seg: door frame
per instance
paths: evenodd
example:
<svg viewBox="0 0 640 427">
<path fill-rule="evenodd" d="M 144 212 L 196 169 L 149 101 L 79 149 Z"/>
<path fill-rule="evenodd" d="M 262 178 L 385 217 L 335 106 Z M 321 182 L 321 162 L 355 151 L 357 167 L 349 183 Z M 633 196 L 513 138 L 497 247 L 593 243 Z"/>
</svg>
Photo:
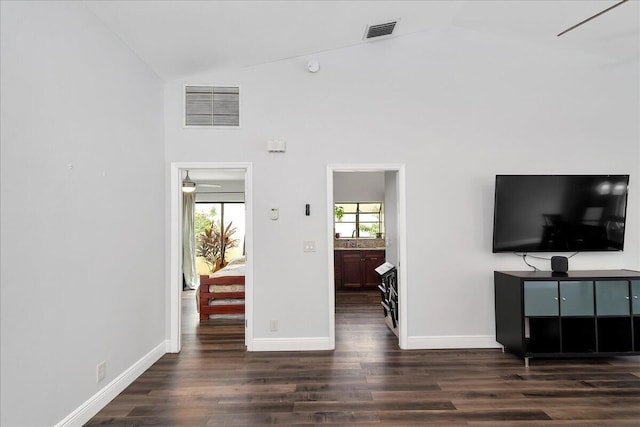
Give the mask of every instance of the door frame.
<svg viewBox="0 0 640 427">
<path fill-rule="evenodd" d="M 170 166 L 169 183 L 169 222 L 170 232 L 169 236 L 168 291 L 167 307 L 169 323 L 167 327 L 168 333 L 168 344 L 167 353 L 178 353 L 181 349 L 181 331 L 182 255 L 182 190 L 182 173 L 186 170 L 211 169 L 243 169 L 245 173 L 245 209 L 246 213 L 245 244 L 246 259 L 245 284 L 245 344 L 250 352 L 253 340 L 253 265 L 252 261 L 253 247 L 252 192 L 252 162 L 172 162 Z"/>
<path fill-rule="evenodd" d="M 330 348 L 335 349 L 335 291 L 334 276 L 335 272 L 334 257 L 334 236 L 333 232 L 334 222 L 334 212 L 333 207 L 334 203 L 333 180 L 334 172 L 396 172 L 398 193 L 397 208 L 398 264 L 398 276 L 399 294 L 398 298 L 399 308 L 398 334 L 400 349 L 408 349 L 408 332 L 407 287 L 406 232 L 406 191 L 405 164 L 328 164 L 327 169 L 327 193 L 328 265 L 330 266 L 327 286 L 329 301 L 329 332 Z"/>
</svg>

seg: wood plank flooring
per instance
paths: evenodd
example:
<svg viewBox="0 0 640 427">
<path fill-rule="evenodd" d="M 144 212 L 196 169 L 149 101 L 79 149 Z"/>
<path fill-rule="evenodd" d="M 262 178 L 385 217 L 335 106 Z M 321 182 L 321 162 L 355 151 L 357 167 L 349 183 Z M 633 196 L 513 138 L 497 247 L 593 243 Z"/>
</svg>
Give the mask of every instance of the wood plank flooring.
<svg viewBox="0 0 640 427">
<path fill-rule="evenodd" d="M 499 350 L 399 350 L 396 337 L 384 325 L 377 293 L 339 293 L 336 298 L 336 351 L 250 353 L 245 351 L 243 321 L 233 320 L 198 322 L 192 290 L 183 295 L 183 349 L 181 354 L 167 354 L 95 416 L 87 425 L 142 426 L 312 425 L 316 424 L 390 426 L 410 425 L 431 426 L 543 427 L 552 426 L 640 426 L 640 361 L 639 357 L 559 360 L 532 360 L 530 369 L 526 369 L 521 359 Z"/>
</svg>

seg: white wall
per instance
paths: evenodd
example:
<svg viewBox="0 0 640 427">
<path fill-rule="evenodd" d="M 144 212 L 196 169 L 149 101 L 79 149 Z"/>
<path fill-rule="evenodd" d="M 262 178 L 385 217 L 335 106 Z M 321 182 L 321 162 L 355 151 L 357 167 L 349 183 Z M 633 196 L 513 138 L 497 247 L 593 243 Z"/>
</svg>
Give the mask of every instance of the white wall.
<svg viewBox="0 0 640 427">
<path fill-rule="evenodd" d="M 245 181 L 234 181 L 230 182 L 228 181 L 224 183 L 223 188 L 217 189 L 216 188 L 204 187 L 201 189 L 196 188 L 196 202 L 244 202 L 245 198 Z"/>
<path fill-rule="evenodd" d="M 165 102 L 168 161 L 253 161 L 255 198 L 255 337 L 325 337 L 328 313 L 326 288 L 329 273 L 326 260 L 327 222 L 320 213 L 326 212 L 326 163 L 402 163 L 407 166 L 408 330 L 411 346 L 491 345 L 494 334 L 492 270 L 527 268 L 516 256 L 491 254 L 493 186 L 496 173 L 629 173 L 638 180 L 638 63 L 617 64 L 567 51 L 542 50 L 538 46 L 457 29 L 411 35 L 318 54 L 321 70 L 314 75 L 306 71 L 307 58 L 299 58 L 213 75 L 203 75 L 166 84 Z M 182 128 L 182 84 L 237 84 L 241 86 L 242 128 L 233 130 L 195 130 Z M 638 213 L 640 194 L 632 189 L 625 251 L 621 253 L 590 253 L 571 258 L 571 269 L 638 268 L 639 238 Z M 275 138 L 287 140 L 287 153 L 275 155 L 266 152 L 266 141 Z M 317 240 L 317 253 L 302 253 L 302 240 Z M 270 221 L 268 213 L 271 206 L 280 207 L 281 221 Z M 304 203 L 320 206 L 310 218 L 303 215 Z M 280 332 L 268 331 L 269 319 L 279 319 Z"/>
<path fill-rule="evenodd" d="M 104 387 L 146 357 L 148 363 L 165 351 L 164 179 L 163 88 L 160 80 L 79 2 L 2 2 L 1 7 L 1 265 L 1 425 L 6 426 L 51 426 L 67 418 L 67 425 L 80 425 L 95 407 L 86 403 L 93 396 L 99 402 Z M 96 384 L 96 364 L 107 362 L 106 379 Z M 117 392 L 122 380 L 110 390 Z"/>
<path fill-rule="evenodd" d="M 385 174 L 381 171 L 376 172 L 335 172 L 333 177 L 334 181 L 334 202 L 380 202 L 384 201 L 385 195 Z"/>
</svg>

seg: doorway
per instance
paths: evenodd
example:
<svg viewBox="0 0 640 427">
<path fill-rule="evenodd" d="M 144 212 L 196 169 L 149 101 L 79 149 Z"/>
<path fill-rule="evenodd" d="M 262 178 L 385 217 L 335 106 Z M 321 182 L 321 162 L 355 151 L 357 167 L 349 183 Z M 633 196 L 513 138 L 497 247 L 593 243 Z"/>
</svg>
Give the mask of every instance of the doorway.
<svg viewBox="0 0 640 427">
<path fill-rule="evenodd" d="M 184 174 L 188 169 L 192 173 L 206 172 L 211 176 L 225 176 L 232 172 L 236 175 L 239 171 L 244 180 L 245 228 L 245 238 L 244 245 L 246 256 L 245 287 L 245 344 L 250 351 L 253 334 L 252 324 L 253 304 L 253 270 L 252 256 L 253 252 L 252 211 L 252 163 L 229 163 L 185 162 L 183 163 L 171 163 L 170 168 L 170 212 L 169 219 L 170 227 L 169 282 L 168 286 L 169 316 L 168 352 L 175 353 L 181 352 L 181 298 L 183 285 L 182 274 L 182 181 Z"/>
<path fill-rule="evenodd" d="M 334 201 L 334 180 L 337 174 L 347 174 L 351 173 L 360 175 L 364 172 L 375 172 L 384 174 L 385 247 L 387 260 L 396 266 L 398 273 L 398 300 L 399 308 L 398 331 L 399 346 L 403 349 L 407 349 L 407 302 L 405 297 L 407 293 L 406 268 L 406 230 L 405 169 L 404 165 L 392 164 L 374 165 L 328 165 L 327 170 L 327 213 L 329 234 L 328 239 L 328 259 L 330 268 L 328 284 L 329 300 L 329 321 L 330 341 L 332 348 L 335 348 L 335 315 L 336 305 L 334 275 L 335 271 L 334 248 Z"/>
</svg>

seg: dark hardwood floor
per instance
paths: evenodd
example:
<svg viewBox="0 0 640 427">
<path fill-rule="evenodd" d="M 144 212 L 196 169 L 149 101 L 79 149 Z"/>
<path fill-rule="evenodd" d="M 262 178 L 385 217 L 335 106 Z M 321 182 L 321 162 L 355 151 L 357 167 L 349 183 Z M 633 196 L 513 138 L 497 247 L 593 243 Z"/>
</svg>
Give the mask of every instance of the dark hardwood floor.
<svg viewBox="0 0 640 427">
<path fill-rule="evenodd" d="M 640 426 L 640 361 L 639 357 L 559 360 L 532 360 L 530 369 L 526 369 L 521 359 L 499 350 L 399 350 L 396 338 L 383 323 L 377 293 L 339 293 L 336 299 L 336 351 L 248 353 L 244 349 L 244 332 L 242 321 L 233 320 L 198 322 L 193 294 L 190 290 L 183 295 L 183 348 L 181 354 L 167 354 L 92 419 L 87 425 L 146 426 L 300 425 L 329 424 L 452 426 L 608 426 Z"/>
</svg>

